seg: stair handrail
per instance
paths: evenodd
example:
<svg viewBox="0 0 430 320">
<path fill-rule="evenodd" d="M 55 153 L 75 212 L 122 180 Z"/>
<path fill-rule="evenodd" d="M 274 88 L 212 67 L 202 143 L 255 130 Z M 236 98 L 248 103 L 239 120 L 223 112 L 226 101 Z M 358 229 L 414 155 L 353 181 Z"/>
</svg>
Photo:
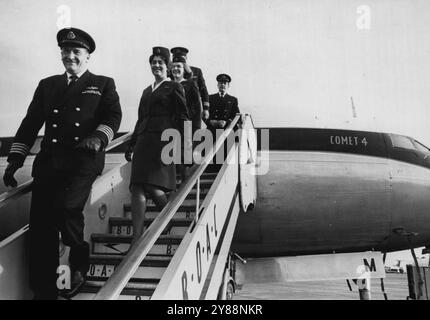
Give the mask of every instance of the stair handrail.
<svg viewBox="0 0 430 320">
<path fill-rule="evenodd" d="M 33 179 L 32 178 L 27 181 L 12 189 L 1 194 L 0 195 L 0 208 L 10 201 L 14 199 L 18 198 L 26 194 L 31 191 Z M 105 149 L 105 152 L 109 151 L 118 146 L 130 140 L 133 132 L 129 132 L 113 140 L 109 143 Z"/>
<path fill-rule="evenodd" d="M 171 195 L 169 202 L 133 246 L 129 250 L 127 254 L 99 291 L 93 298 L 95 300 L 114 300 L 118 298 L 122 291 L 147 255 L 154 244 L 183 202 L 212 159 L 224 144 L 224 142 L 231 133 L 241 117 L 238 113 L 230 124 L 216 140 L 215 146 L 211 146 L 210 150 L 203 159 L 201 164 L 197 166 L 193 166 L 188 177 L 181 185 L 178 190 Z"/>
</svg>

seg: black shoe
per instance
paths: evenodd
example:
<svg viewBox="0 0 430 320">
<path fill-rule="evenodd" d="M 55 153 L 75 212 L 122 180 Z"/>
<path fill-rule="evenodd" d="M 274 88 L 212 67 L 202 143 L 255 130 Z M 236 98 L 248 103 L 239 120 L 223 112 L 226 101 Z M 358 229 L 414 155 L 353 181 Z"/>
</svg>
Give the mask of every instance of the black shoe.
<svg viewBox="0 0 430 320">
<path fill-rule="evenodd" d="M 79 271 L 75 271 L 72 278 L 71 284 L 71 288 L 69 289 L 61 290 L 60 292 L 60 296 L 66 299 L 70 299 L 79 293 L 79 292 L 85 283 L 86 279 L 86 277 Z"/>
</svg>

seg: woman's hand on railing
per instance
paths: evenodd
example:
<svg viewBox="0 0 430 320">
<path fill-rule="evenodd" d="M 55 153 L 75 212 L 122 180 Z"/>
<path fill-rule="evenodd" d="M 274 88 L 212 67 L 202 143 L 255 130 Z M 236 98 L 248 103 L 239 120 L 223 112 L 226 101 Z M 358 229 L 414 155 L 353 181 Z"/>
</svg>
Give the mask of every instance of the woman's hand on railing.
<svg viewBox="0 0 430 320">
<path fill-rule="evenodd" d="M 209 119 L 209 111 L 207 110 L 203 110 L 202 113 L 202 119 L 205 120 Z"/>
</svg>

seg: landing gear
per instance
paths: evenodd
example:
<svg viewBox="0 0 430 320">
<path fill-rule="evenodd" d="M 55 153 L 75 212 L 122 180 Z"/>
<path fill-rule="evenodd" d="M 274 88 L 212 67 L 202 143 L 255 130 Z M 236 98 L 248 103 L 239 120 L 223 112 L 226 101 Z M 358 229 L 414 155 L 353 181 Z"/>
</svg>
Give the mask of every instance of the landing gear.
<svg viewBox="0 0 430 320">
<path fill-rule="evenodd" d="M 425 271 L 420 268 L 414 249 L 413 238 L 418 235 L 418 233 L 405 230 L 402 228 L 393 229 L 393 232 L 399 235 L 404 237 L 409 243 L 410 249 L 415 265 L 414 269 L 411 265 L 407 265 L 408 276 L 408 280 L 410 295 L 408 298 L 419 300 L 425 300 L 428 298 L 424 296 L 427 292 L 423 278 L 426 275 L 420 273 Z M 423 254 L 428 253 L 427 246 L 422 252 Z"/>
<path fill-rule="evenodd" d="M 235 291 L 234 286 L 231 281 L 227 284 L 226 293 L 226 300 L 233 300 L 233 296 Z"/>
<path fill-rule="evenodd" d="M 223 279 L 218 296 L 219 301 L 220 300 L 233 300 L 233 296 L 235 292 L 236 287 L 235 276 L 236 265 L 235 264 L 235 259 L 233 258 L 233 254 L 230 252 L 226 262 L 226 266 L 224 272 Z"/>
</svg>

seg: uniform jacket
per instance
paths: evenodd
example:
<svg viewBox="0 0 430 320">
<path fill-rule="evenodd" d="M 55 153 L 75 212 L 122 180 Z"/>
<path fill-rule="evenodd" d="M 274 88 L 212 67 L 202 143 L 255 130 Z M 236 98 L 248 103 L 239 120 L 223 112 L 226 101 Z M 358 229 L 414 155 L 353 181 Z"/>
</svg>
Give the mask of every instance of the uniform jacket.
<svg viewBox="0 0 430 320">
<path fill-rule="evenodd" d="M 193 130 L 200 129 L 201 127 L 202 104 L 197 86 L 195 82 L 191 80 L 185 80 L 180 83 L 183 87 L 185 91 L 186 100 L 189 116 L 192 121 L 193 125 Z"/>
<path fill-rule="evenodd" d="M 203 108 L 204 110 L 208 110 L 210 102 L 209 101 L 209 95 L 206 86 L 202 71 L 200 68 L 191 66 L 192 67 L 190 67 L 193 73 L 191 80 L 192 80 L 197 84 L 202 102 Z"/>
<path fill-rule="evenodd" d="M 153 92 L 151 86 L 148 87 L 143 91 L 139 106 L 138 114 L 138 118 L 130 143 L 131 147 L 135 144 L 138 136 L 146 133 L 144 132 L 154 132 L 161 133 L 164 129 L 174 128 L 183 132 L 184 122 L 185 121 L 190 119 L 188 113 L 185 96 L 184 88 L 178 83 L 171 81 L 165 81 Z"/>
<path fill-rule="evenodd" d="M 225 120 L 227 123 L 226 127 L 234 118 L 237 113 L 240 113 L 238 106 L 238 101 L 236 97 L 226 94 L 222 99 L 218 93 L 209 96 L 210 104 L 209 114 L 210 114 L 209 118 L 207 122 L 209 127 L 209 120 Z"/>
<path fill-rule="evenodd" d="M 96 154 L 75 147 L 86 137 L 94 135 L 100 138 L 104 147 L 108 144 L 118 130 L 122 115 L 119 99 L 113 78 L 95 75 L 86 70 L 76 82 L 68 87 L 66 74 L 52 76 L 40 81 L 26 114 L 16 134 L 7 161 L 23 162 L 34 142 L 41 127 L 45 125 L 44 137 L 41 143 L 41 149 L 33 164 L 33 176 L 43 175 L 48 170 L 56 169 L 67 170 L 78 167 L 101 174 L 104 166 L 104 151 Z"/>
</svg>

